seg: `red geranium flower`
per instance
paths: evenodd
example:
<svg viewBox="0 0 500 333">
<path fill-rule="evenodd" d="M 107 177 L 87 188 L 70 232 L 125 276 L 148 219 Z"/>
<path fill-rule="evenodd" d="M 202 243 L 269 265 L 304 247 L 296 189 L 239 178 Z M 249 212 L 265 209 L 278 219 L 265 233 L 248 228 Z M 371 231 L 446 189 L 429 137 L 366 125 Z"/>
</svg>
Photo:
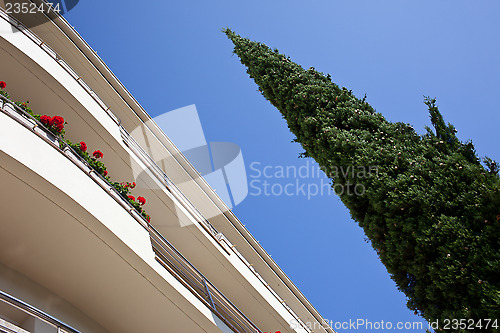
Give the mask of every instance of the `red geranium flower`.
<svg viewBox="0 0 500 333">
<path fill-rule="evenodd" d="M 87 149 L 87 146 L 85 142 L 81 141 L 83 142 L 80 142 L 80 147 L 79 145 L 80 150 L 84 151 L 84 153 Z"/>
<path fill-rule="evenodd" d="M 97 158 L 101 158 L 103 157 L 103 153 L 99 150 L 97 150 L 93 152 L 93 154 L 94 158 L 99 159 Z"/>
<path fill-rule="evenodd" d="M 53 123 L 57 125 L 63 125 L 64 127 L 64 118 L 63 118 L 59 116 L 54 116 L 52 119 Z"/>
<path fill-rule="evenodd" d="M 5 89 L 6 87 L 6 83 L 4 81 L 0 81 L 0 89 Z"/>
<path fill-rule="evenodd" d="M 63 131 L 62 130 L 64 129 L 64 124 L 56 124 L 56 128 L 59 133 Z"/>
<path fill-rule="evenodd" d="M 51 117 L 47 115 L 42 115 L 41 117 L 40 115 L 40 120 L 44 125 L 48 126 L 52 126 L 53 122 Z"/>
<path fill-rule="evenodd" d="M 103 172 L 104 176 L 107 176 L 108 173 L 105 169 Z"/>
<path fill-rule="evenodd" d="M 136 187 L 136 183 L 134 182 L 131 184 L 129 183 L 130 188 L 132 189 Z"/>
<path fill-rule="evenodd" d="M 128 195 L 128 198 L 133 201 L 135 201 L 135 197 L 131 195 Z"/>
<path fill-rule="evenodd" d="M 138 202 L 142 205 L 144 205 L 146 203 L 146 199 L 143 197 L 141 196 L 137 198 Z"/>
</svg>

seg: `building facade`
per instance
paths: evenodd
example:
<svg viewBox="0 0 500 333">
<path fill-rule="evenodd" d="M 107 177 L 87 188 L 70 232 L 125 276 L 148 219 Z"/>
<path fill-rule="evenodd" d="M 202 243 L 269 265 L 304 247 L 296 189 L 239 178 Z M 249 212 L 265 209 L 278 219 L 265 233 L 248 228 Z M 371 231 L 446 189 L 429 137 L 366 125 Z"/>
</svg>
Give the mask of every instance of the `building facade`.
<svg viewBox="0 0 500 333">
<path fill-rule="evenodd" d="M 71 25 L 43 0 L 14 2 L 49 9 L 29 13 L 15 12 L 2 0 L 0 12 L 0 82 L 1 93 L 0 132 L 0 178 L 3 186 L 0 221 L 0 332 L 117 332 L 332 332 L 320 315 L 200 175 Z"/>
</svg>

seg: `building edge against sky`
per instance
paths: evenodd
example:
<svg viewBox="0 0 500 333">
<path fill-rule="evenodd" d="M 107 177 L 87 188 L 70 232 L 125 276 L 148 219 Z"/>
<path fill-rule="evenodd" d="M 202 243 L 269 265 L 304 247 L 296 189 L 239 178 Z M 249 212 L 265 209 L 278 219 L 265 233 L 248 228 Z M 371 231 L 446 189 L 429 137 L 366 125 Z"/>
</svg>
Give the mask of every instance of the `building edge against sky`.
<svg viewBox="0 0 500 333">
<path fill-rule="evenodd" d="M 0 12 L 0 81 L 6 81 L 10 100 L 2 95 L 0 170 L 3 185 L 0 248 L 0 328 L 18 326 L 35 333 L 50 331 L 50 325 L 60 326 L 63 331 L 100 332 L 174 332 L 332 332 L 320 315 L 187 160 L 158 127 L 98 56 L 61 15 L 51 10 L 27 14 L 8 14 L 3 0 Z M 61 116 L 67 121 L 65 138 L 75 142 L 86 141 L 90 151 L 99 150 L 104 153 L 103 161 L 113 181 L 135 181 L 137 185 L 132 194 L 147 197 L 146 208 L 152 219 L 150 225 L 98 173 L 94 171 L 71 149 L 63 144 L 12 101 L 27 101 L 36 114 Z M 20 1 L 28 6 L 46 4 L 40 0 Z M 156 164 L 150 156 L 158 154 L 166 157 Z"/>
</svg>

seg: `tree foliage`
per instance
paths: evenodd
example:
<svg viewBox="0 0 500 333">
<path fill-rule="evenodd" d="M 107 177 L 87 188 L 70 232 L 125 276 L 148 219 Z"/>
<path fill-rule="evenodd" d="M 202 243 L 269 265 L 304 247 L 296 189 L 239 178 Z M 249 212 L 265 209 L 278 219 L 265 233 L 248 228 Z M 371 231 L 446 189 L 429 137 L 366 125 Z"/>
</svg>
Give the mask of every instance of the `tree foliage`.
<svg viewBox="0 0 500 333">
<path fill-rule="evenodd" d="M 486 158 L 487 169 L 482 165 L 471 142 L 461 142 L 456 135 L 456 129 L 450 124 L 446 124 L 433 98 L 425 98 L 433 128 L 427 128 L 426 135 L 418 135 L 409 124 L 388 121 L 363 99 L 356 98 L 352 92 L 333 83 L 330 78 L 312 68 L 304 69 L 284 55 L 260 43 L 247 40 L 226 28 L 225 33 L 235 46 L 234 50 L 265 98 L 280 111 L 289 128 L 304 149 L 303 156 L 314 158 L 331 179 L 334 187 L 361 184 L 365 189 L 361 196 L 352 191 L 338 193 L 353 218 L 360 225 L 399 289 L 407 295 L 407 306 L 430 321 L 449 319 L 500 319 L 500 185 L 497 163 Z M 333 170 L 359 166 L 376 166 L 379 172 L 368 175 L 357 173 L 339 174 Z M 491 325 L 488 329 L 475 327 L 473 331 L 495 332 Z"/>
</svg>

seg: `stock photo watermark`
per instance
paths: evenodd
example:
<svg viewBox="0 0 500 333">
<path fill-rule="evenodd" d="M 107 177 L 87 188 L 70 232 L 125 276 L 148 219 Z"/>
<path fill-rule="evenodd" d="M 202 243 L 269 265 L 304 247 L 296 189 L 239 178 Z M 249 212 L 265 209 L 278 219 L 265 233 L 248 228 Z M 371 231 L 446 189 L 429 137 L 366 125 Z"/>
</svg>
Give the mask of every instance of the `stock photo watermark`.
<svg viewBox="0 0 500 333">
<path fill-rule="evenodd" d="M 11 14 L 30 14 L 45 13 L 54 12 L 62 15 L 74 8 L 78 4 L 79 0 L 59 0 L 43 1 L 38 4 L 33 2 L 29 3 L 23 1 L 17 0 L 5 0 L 5 9 L 6 13 Z"/>
<path fill-rule="evenodd" d="M 246 170 L 241 149 L 237 144 L 230 142 L 211 142 L 207 141 L 195 104 L 173 110 L 160 115 L 133 130 L 131 134 L 135 141 L 146 150 L 148 155 L 157 166 L 169 166 L 175 168 L 186 168 L 180 164 L 187 159 L 191 165 L 195 168 L 197 173 L 191 173 L 192 178 L 186 177 L 181 173 L 172 172 L 163 176 L 169 178 L 170 185 L 179 189 L 181 193 L 190 193 L 198 188 L 200 183 L 206 183 L 214 190 L 226 205 L 225 207 L 207 206 L 203 213 L 205 218 L 210 218 L 219 215 L 241 203 L 247 197 L 248 189 Z M 172 141 L 176 147 L 165 150 L 155 139 L 162 134 L 152 132 L 151 129 L 160 128 L 167 136 L 166 140 Z M 135 179 L 139 179 L 145 171 L 144 166 L 131 159 L 131 164 Z M 180 224 L 185 226 L 190 224 Z"/>
<path fill-rule="evenodd" d="M 25 28 L 31 28 L 51 21 L 51 14 L 64 15 L 75 8 L 79 2 L 79 0 L 55 0 L 35 2 L 28 2 L 20 0 L 4 0 L 5 12 L 10 15 L 23 22 L 23 26 L 19 26 L 16 28 L 12 28 L 11 32 L 15 33 Z M 36 16 L 36 20 L 30 18 L 29 16 Z"/>
<path fill-rule="evenodd" d="M 357 330 L 363 330 L 364 332 L 387 331 L 393 331 L 416 330 L 423 331 L 424 329 L 433 330 L 453 331 L 460 330 L 495 329 L 499 328 L 498 319 L 454 319 L 449 319 L 437 320 L 429 322 L 422 321 L 404 322 L 400 321 L 396 322 L 380 320 L 376 321 L 360 318 L 341 321 L 337 321 L 324 319 L 322 323 L 318 322 L 311 323 L 311 322 L 300 323 L 294 318 L 290 323 L 290 328 L 295 329 L 305 325 L 311 330 L 329 327 L 338 330 L 346 330 L 350 331 Z"/>
<path fill-rule="evenodd" d="M 214 190 L 226 205 L 204 212 L 205 218 L 211 218 L 237 206 L 248 196 L 279 197 L 302 197 L 308 200 L 323 196 L 349 195 L 360 196 L 364 195 L 366 190 L 362 180 L 378 175 L 378 167 L 357 165 L 330 167 L 327 171 L 312 160 L 303 160 L 293 165 L 269 165 L 256 161 L 245 164 L 240 146 L 231 142 L 209 142 L 206 138 L 195 104 L 167 112 L 158 116 L 132 131 L 131 135 L 138 144 L 145 149 L 156 166 L 179 166 L 179 161 L 186 160 L 196 169 L 197 173 L 191 173 L 192 178 L 177 176 L 182 175 L 174 172 L 167 175 L 169 182 L 183 193 L 189 193 L 205 182 Z M 176 149 L 166 150 L 154 145 L 156 135 L 150 130 L 159 127 L 175 145 Z M 146 170 L 143 165 L 131 159 L 134 177 L 137 181 Z M 342 183 L 332 184 L 332 179 L 342 179 Z"/>
<path fill-rule="evenodd" d="M 249 166 L 249 196 L 301 196 L 310 200 L 315 197 L 321 196 L 344 195 L 342 194 L 362 196 L 366 190 L 364 185 L 360 183 L 348 180 L 343 184 L 333 184 L 330 178 L 361 179 L 376 176 L 379 169 L 375 166 L 345 166 L 333 167 L 328 173 L 328 178 L 323 168 L 307 159 L 304 165 L 264 165 L 260 162 L 252 162 Z"/>
<path fill-rule="evenodd" d="M 355 319 L 351 319 L 343 321 L 338 321 L 323 319 L 323 323 L 317 322 L 310 323 L 312 322 L 299 323 L 299 320 L 293 319 L 290 323 L 290 329 L 296 329 L 305 324 L 310 330 L 318 329 L 328 327 L 337 330 L 350 330 L 348 331 L 356 330 L 371 331 L 394 330 L 423 330 L 426 326 L 423 321 L 407 322 L 396 322 L 380 320 L 381 321 L 373 321 L 366 319 L 359 318 Z"/>
</svg>

